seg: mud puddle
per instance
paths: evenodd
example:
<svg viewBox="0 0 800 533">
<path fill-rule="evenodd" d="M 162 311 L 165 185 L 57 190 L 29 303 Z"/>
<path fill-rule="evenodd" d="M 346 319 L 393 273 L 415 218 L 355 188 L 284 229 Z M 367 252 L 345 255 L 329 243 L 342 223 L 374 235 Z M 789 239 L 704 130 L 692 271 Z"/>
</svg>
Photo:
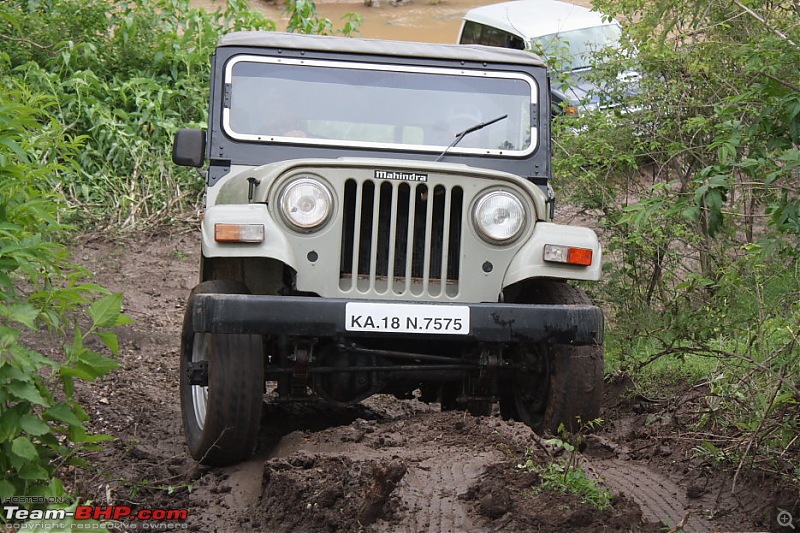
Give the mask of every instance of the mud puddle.
<svg viewBox="0 0 800 533">
<path fill-rule="evenodd" d="M 364 2 L 322 0 L 317 2 L 317 8 L 320 16 L 331 20 L 335 28 L 340 28 L 347 13 L 358 13 L 362 19 L 360 30 L 362 37 L 406 41 L 412 41 L 442 43 L 456 43 L 463 15 L 471 8 L 496 2 L 489 0 L 366 0 L 372 7 L 366 6 Z M 260 11 L 276 22 L 279 30 L 284 30 L 288 21 L 283 12 L 283 3 L 251 0 L 251 7 Z M 220 0 L 192 0 L 192 4 L 212 10 L 223 4 Z M 587 7 L 591 5 L 588 0 L 578 0 L 572 3 Z"/>
</svg>

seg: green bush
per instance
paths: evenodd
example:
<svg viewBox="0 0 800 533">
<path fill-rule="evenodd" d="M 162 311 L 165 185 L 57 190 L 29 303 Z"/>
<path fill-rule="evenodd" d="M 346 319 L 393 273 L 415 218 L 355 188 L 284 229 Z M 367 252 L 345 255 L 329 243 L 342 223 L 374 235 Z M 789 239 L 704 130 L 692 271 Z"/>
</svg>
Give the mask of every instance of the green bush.
<svg viewBox="0 0 800 533">
<path fill-rule="evenodd" d="M 54 103 L 53 99 L 32 94 L 23 87 L 7 85 L 0 94 L 0 385 L 0 495 L 0 500 L 16 495 L 62 496 L 65 490 L 56 473 L 61 466 L 82 463 L 76 452 L 108 438 L 89 434 L 85 426 L 88 416 L 74 398 L 74 379 L 92 380 L 116 368 L 116 361 L 86 348 L 83 341 L 95 335 L 115 354 L 117 349 L 117 338 L 108 329 L 128 322 L 121 312 L 122 295 L 115 293 L 90 302 L 107 291 L 85 281 L 85 273 L 70 263 L 66 249 L 51 239 L 65 230 L 59 219 L 64 211 L 63 199 L 50 184 L 74 165 L 74 157 L 80 151 L 82 140 L 68 137 L 48 110 Z M 46 357 L 31 347 L 31 339 L 45 328 L 63 335 L 69 333 L 73 339 L 63 346 L 63 357 L 58 360 Z M 77 324 L 76 315 L 85 308 L 92 323 L 85 331 Z"/>
<path fill-rule="evenodd" d="M 203 184 L 194 171 L 172 165 L 170 153 L 174 134 L 181 127 L 206 127 L 210 57 L 221 35 L 236 30 L 275 30 L 275 23 L 259 12 L 250 9 L 247 0 L 229 0 L 225 6 L 213 12 L 190 6 L 189 0 L 134 0 L 120 3 L 107 0 L 9 0 L 0 4 L 0 21 L 8 28 L 0 33 L 0 41 L 8 51 L 11 71 L 5 74 L 25 81 L 32 89 L 53 96 L 53 115 L 70 133 L 87 137 L 76 166 L 60 175 L 52 185 L 63 191 L 81 224 L 122 229 L 167 222 L 197 204 Z M 289 31 L 350 34 L 357 32 L 358 16 L 350 15 L 341 30 L 335 30 L 331 21 L 319 18 L 313 1 L 288 2 Z"/>
<path fill-rule="evenodd" d="M 205 127 L 210 56 L 221 33 L 238 29 L 274 29 L 274 23 L 248 8 L 244 0 L 231 1 L 224 11 L 209 12 L 189 7 L 188 0 L 138 0 L 121 4 L 106 1 L 70 0 L 36 3 L 21 1 L 5 2 L 0 8 L 0 19 L 11 23 L 3 42 L 11 44 L 9 76 L 22 80 L 34 90 L 53 96 L 53 115 L 71 134 L 86 136 L 75 167 L 62 172 L 50 186 L 61 188 L 82 222 L 121 228 L 168 220 L 196 202 L 202 184 L 194 172 L 171 165 L 170 154 L 173 135 L 178 128 L 190 126 Z"/>
<path fill-rule="evenodd" d="M 64 465 L 81 465 L 80 452 L 109 438 L 87 433 L 88 416 L 75 399 L 75 379 L 91 381 L 119 366 L 112 358 L 85 348 L 86 339 L 96 335 L 112 355 L 118 352 L 117 338 L 109 329 L 129 322 L 121 313 L 122 297 L 87 281 L 87 273 L 72 264 L 63 244 L 74 230 L 68 223 L 89 227 L 137 228 L 148 223 L 164 223 L 195 204 L 202 185 L 196 175 L 169 162 L 173 133 L 180 127 L 206 127 L 210 57 L 220 36 L 228 31 L 253 29 L 274 30 L 275 24 L 240 0 L 231 0 L 215 13 L 190 7 L 188 0 L 136 0 L 121 3 L 103 0 L 8 0 L 0 4 L 0 177 L 0 472 L 0 500 L 13 495 L 61 496 L 65 490 L 57 475 Z M 32 347 L 41 330 L 50 330 L 55 338 L 69 337 L 59 358 L 47 358 Z M 332 31 L 332 24 L 319 21 L 312 3 L 306 3 L 296 19 L 316 31 Z M 353 33 L 357 19 L 351 17 L 341 33 Z"/>
<path fill-rule="evenodd" d="M 645 394 L 664 395 L 665 371 L 678 383 L 706 383 L 709 415 L 697 421 L 706 434 L 726 434 L 715 446 L 741 465 L 759 456 L 761 464 L 785 472 L 779 461 L 790 461 L 800 450 L 795 436 L 800 422 L 798 383 L 800 364 L 800 217 L 800 88 L 797 84 L 800 34 L 795 7 L 786 3 L 656 0 L 597 0 L 597 9 L 626 21 L 627 53 L 599 65 L 596 74 L 613 86 L 620 72 L 635 70 L 642 74 L 639 94 L 627 102 L 633 113 L 598 112 L 557 119 L 554 124 L 556 185 L 574 201 L 599 217 L 607 261 L 604 284 L 589 288 L 605 308 L 608 318 L 607 352 L 610 368 L 630 374 L 638 384 L 654 384 Z"/>
</svg>

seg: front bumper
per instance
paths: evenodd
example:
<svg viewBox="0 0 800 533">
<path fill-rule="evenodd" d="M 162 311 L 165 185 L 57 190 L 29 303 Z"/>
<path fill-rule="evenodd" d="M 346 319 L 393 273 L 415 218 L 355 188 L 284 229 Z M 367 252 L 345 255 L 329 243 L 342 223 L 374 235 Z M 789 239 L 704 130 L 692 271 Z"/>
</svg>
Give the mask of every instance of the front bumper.
<svg viewBox="0 0 800 533">
<path fill-rule="evenodd" d="M 435 305 L 469 307 L 470 328 L 466 334 L 444 334 L 348 331 L 345 325 L 347 303 L 353 300 L 306 297 L 215 294 L 198 294 L 192 299 L 191 310 L 194 330 L 198 332 L 242 334 L 282 335 L 305 337 L 435 338 L 448 340 L 504 343 L 523 342 L 554 342 L 564 344 L 588 345 L 603 344 L 603 313 L 596 306 L 507 304 L 503 303 L 441 304 Z M 414 304 L 410 302 L 396 302 L 403 305 Z"/>
</svg>

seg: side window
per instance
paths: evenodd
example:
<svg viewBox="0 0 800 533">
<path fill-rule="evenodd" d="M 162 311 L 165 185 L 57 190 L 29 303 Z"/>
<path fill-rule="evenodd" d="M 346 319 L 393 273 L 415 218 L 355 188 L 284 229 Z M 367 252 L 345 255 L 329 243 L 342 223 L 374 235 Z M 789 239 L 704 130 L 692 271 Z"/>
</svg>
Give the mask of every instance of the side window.
<svg viewBox="0 0 800 533">
<path fill-rule="evenodd" d="M 514 35 L 499 29 L 489 26 L 484 25 L 471 21 L 465 21 L 460 40 L 460 44 L 478 44 L 523 50 L 525 47 L 524 41 L 520 38 Z"/>
<path fill-rule="evenodd" d="M 506 47 L 512 49 L 525 50 L 525 43 L 520 37 L 511 34 L 507 34 L 507 43 Z"/>
<path fill-rule="evenodd" d="M 482 26 L 481 25 L 471 21 L 465 21 L 461 34 L 459 44 L 481 44 L 479 40 Z"/>
</svg>

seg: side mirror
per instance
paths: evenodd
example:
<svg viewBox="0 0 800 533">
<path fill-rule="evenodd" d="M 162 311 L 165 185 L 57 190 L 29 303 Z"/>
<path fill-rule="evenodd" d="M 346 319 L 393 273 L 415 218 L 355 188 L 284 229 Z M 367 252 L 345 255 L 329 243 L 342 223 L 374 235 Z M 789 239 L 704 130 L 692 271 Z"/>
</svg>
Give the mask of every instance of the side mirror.
<svg viewBox="0 0 800 533">
<path fill-rule="evenodd" d="M 205 160 L 206 134 L 205 130 L 197 129 L 181 129 L 175 133 L 172 155 L 172 160 L 176 165 L 194 167 L 198 168 L 203 166 Z"/>
</svg>

